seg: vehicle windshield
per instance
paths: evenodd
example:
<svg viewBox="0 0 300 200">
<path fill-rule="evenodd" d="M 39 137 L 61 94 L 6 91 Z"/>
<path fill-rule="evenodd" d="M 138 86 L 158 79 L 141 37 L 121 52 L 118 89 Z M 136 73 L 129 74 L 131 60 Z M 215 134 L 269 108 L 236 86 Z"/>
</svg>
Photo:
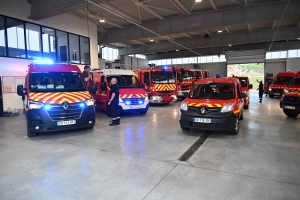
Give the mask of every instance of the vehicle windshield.
<svg viewBox="0 0 300 200">
<path fill-rule="evenodd" d="M 278 84 L 286 84 L 290 83 L 293 78 L 294 77 L 276 77 L 273 82 L 273 83 Z"/>
<path fill-rule="evenodd" d="M 86 87 L 83 81 L 81 74 L 74 72 L 40 72 L 35 72 L 30 74 L 30 90 L 33 92 L 71 92 L 86 91 Z"/>
<path fill-rule="evenodd" d="M 231 83 L 210 83 L 208 84 L 195 84 L 191 91 L 189 95 L 189 98 L 194 99 L 233 99 L 235 96 L 234 89 L 234 85 Z"/>
<path fill-rule="evenodd" d="M 116 78 L 118 82 L 117 83 L 120 89 L 121 88 L 141 88 L 141 85 L 135 75 L 112 75 L 107 77 L 108 78 L 108 82 L 110 83 L 112 78 Z"/>
<path fill-rule="evenodd" d="M 174 73 L 172 72 L 153 72 L 152 75 L 152 83 L 155 84 L 165 84 L 176 83 Z"/>
<path fill-rule="evenodd" d="M 247 87 L 248 83 L 248 79 L 246 78 L 238 78 L 240 82 L 242 87 Z"/>
<path fill-rule="evenodd" d="M 190 71 L 184 71 L 182 72 L 181 72 L 183 80 L 191 80 L 192 78 L 192 72 Z"/>
<path fill-rule="evenodd" d="M 292 80 L 290 85 L 298 85 L 299 87 L 300 83 L 300 77 L 296 77 Z"/>
</svg>

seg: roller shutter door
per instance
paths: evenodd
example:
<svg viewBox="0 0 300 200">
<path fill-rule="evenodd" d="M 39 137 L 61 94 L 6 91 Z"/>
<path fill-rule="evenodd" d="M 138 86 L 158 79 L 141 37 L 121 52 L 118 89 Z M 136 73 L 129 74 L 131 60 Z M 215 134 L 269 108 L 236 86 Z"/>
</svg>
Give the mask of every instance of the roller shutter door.
<svg viewBox="0 0 300 200">
<path fill-rule="evenodd" d="M 255 50 L 250 50 L 232 51 L 226 51 L 225 53 L 227 61 L 227 64 L 236 64 L 253 63 L 264 63 L 266 59 L 265 60 L 266 54 L 266 50 L 261 49 L 257 49 Z"/>
</svg>

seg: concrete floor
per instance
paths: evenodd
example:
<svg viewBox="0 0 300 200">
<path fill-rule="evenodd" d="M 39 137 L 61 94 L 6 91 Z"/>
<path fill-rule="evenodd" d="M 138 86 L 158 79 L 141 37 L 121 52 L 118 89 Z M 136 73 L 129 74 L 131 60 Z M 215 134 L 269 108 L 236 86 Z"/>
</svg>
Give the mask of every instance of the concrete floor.
<svg viewBox="0 0 300 200">
<path fill-rule="evenodd" d="M 128 115 L 123 117 L 121 127 L 108 127 L 109 120 L 103 113 L 97 113 L 98 120 L 94 130 L 86 130 L 57 133 L 46 133 L 34 138 L 26 138 L 25 116 L 5 118 L 0 118 L 0 199 L 6 200 L 17 199 L 43 200 L 88 199 L 120 199 L 124 200 L 157 199 L 194 199 L 251 200 L 255 199 L 264 200 L 300 199 L 300 117 L 293 119 L 287 118 L 279 107 L 279 99 L 264 99 L 263 105 L 257 102 L 258 97 L 256 93 L 251 95 L 252 101 L 249 110 L 245 111 L 240 132 L 236 137 L 225 133 L 213 133 L 190 159 L 186 162 L 179 162 L 178 158 L 204 133 L 200 131 L 181 131 L 178 122 L 178 115 L 180 101 L 168 106 L 153 106 L 145 116 L 132 116 Z"/>
</svg>

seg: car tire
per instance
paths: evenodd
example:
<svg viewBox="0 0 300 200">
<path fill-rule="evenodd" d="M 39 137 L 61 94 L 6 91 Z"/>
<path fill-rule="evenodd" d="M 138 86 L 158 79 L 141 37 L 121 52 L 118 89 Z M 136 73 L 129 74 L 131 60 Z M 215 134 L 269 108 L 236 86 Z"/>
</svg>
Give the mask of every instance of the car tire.
<svg viewBox="0 0 300 200">
<path fill-rule="evenodd" d="M 30 137 L 36 137 L 37 133 L 35 132 L 30 131 L 29 128 L 29 127 L 27 122 L 27 136 Z"/>
<path fill-rule="evenodd" d="M 233 130 L 229 132 L 231 135 L 237 135 L 239 131 L 239 119 L 237 116 L 235 124 L 234 126 L 235 126 Z"/>
<path fill-rule="evenodd" d="M 274 95 L 269 95 L 270 98 L 274 98 Z"/>
<path fill-rule="evenodd" d="M 288 116 L 289 117 L 297 117 L 300 113 L 298 112 L 293 111 L 291 110 L 283 109 L 284 114 Z"/>
<path fill-rule="evenodd" d="M 182 130 L 191 130 L 189 128 L 184 125 L 185 124 L 180 123 L 180 126 Z"/>
</svg>

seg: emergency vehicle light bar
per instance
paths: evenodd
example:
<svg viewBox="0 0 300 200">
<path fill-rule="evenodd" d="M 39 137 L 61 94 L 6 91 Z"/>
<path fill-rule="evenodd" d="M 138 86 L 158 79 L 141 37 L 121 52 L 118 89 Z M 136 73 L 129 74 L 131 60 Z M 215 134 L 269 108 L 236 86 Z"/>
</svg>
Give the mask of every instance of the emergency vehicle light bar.
<svg viewBox="0 0 300 200">
<path fill-rule="evenodd" d="M 54 61 L 50 59 L 39 59 L 37 60 L 33 60 L 33 63 L 38 64 L 54 64 Z"/>
</svg>

